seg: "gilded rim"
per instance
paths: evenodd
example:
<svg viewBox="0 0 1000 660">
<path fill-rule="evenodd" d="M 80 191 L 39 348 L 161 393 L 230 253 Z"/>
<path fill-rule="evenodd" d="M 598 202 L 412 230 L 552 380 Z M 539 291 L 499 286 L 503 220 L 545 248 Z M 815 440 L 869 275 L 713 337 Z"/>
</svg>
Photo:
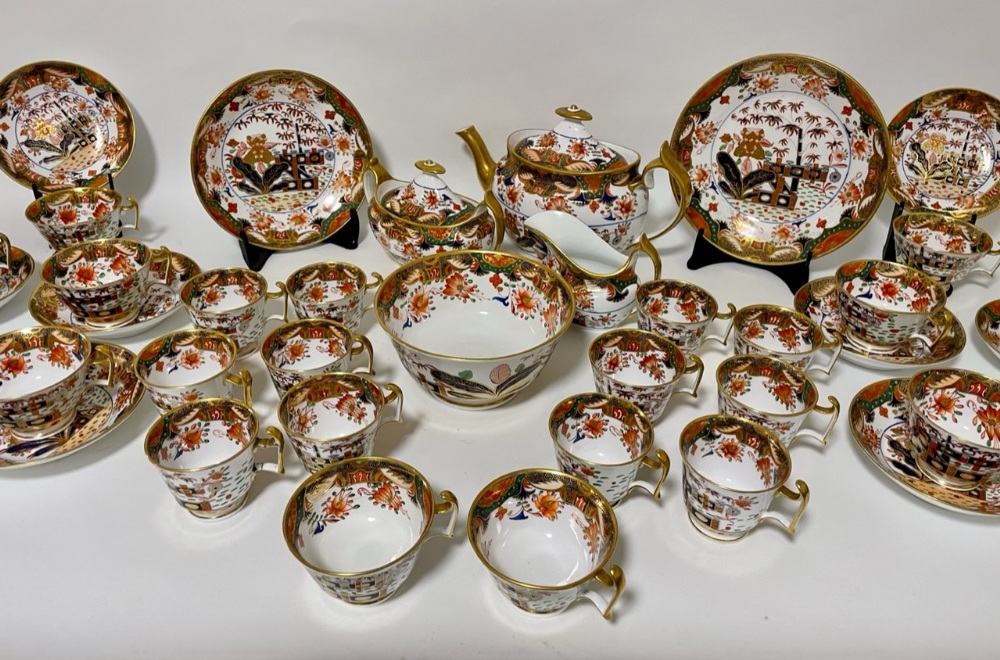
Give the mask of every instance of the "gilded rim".
<svg viewBox="0 0 1000 660">
<path fill-rule="evenodd" d="M 372 420 L 367 424 L 351 431 L 348 435 L 357 435 L 379 425 L 381 421 L 381 416 L 387 402 L 386 389 L 393 393 L 392 388 L 399 389 L 397 385 L 391 382 L 384 385 L 365 375 L 352 372 L 332 372 L 308 377 L 292 386 L 281 396 L 276 410 L 279 422 L 288 435 L 302 441 L 312 444 L 340 444 L 345 436 L 339 436 L 320 438 L 304 435 L 291 431 L 288 424 L 290 416 L 288 406 L 288 399 L 292 395 L 319 385 L 332 381 L 340 382 L 359 381 L 367 384 L 372 391 L 378 391 L 381 400 L 377 402 L 375 414 Z"/>
<path fill-rule="evenodd" d="M 711 98 L 704 95 L 710 85 L 723 85 L 730 75 L 752 63 L 769 61 L 779 63 L 786 61 L 806 62 L 834 72 L 855 93 L 863 95 L 864 111 L 873 121 L 882 139 L 883 146 L 886 150 L 890 147 L 889 135 L 884 118 L 873 98 L 858 81 L 837 67 L 821 59 L 792 53 L 773 53 L 744 59 L 719 71 L 698 89 L 685 104 L 675 125 L 670 140 L 670 146 L 684 167 L 691 163 L 685 163 L 679 145 L 682 124 L 690 108 L 705 102 Z M 721 242 L 713 240 L 710 231 L 704 232 L 704 239 L 726 254 L 748 263 L 760 265 L 785 265 L 805 262 L 807 254 L 812 260 L 840 248 L 860 233 L 876 213 L 886 190 L 889 174 L 887 155 L 882 153 L 883 162 L 876 182 L 877 192 L 872 203 L 868 205 L 870 212 L 865 215 L 843 240 L 830 245 L 828 240 L 840 232 L 822 233 L 814 242 L 813 248 L 805 251 L 799 259 L 789 260 L 765 258 L 730 249 Z M 689 206 L 685 217 L 696 232 L 700 227 L 696 223 Z M 671 184 L 675 198 L 679 202 L 680 196 L 673 182 Z M 719 87 L 711 90 L 714 95 L 729 88 Z M 816 250 L 817 246 L 827 248 Z M 852 99 L 856 104 L 859 99 Z"/>
<path fill-rule="evenodd" d="M 685 280 L 661 278 L 640 283 L 636 290 L 636 306 L 639 313 L 649 318 L 676 325 L 694 326 L 712 322 L 718 314 L 719 305 L 715 297 L 708 291 L 700 286 Z M 649 298 L 649 288 L 661 285 L 667 285 L 694 291 L 699 294 L 703 294 L 708 304 L 710 311 L 708 318 L 692 322 L 668 320 L 660 316 L 648 313 L 645 309 L 645 303 Z"/>
<path fill-rule="evenodd" d="M 819 392 L 813 380 L 802 370 L 781 360 L 767 356 L 766 355 L 735 355 L 725 359 L 718 366 L 716 372 L 716 382 L 719 395 L 724 397 L 737 406 L 757 413 L 762 416 L 786 419 L 790 419 L 807 415 L 815 409 L 819 401 Z M 788 413 L 784 413 L 765 411 L 737 400 L 724 391 L 722 379 L 725 367 L 741 362 L 757 360 L 770 363 L 774 366 L 783 370 L 791 372 L 807 385 L 808 390 L 811 394 L 804 410 Z"/>
<path fill-rule="evenodd" d="M 878 260 L 859 259 L 847 262 L 838 268 L 834 276 L 838 292 L 850 297 L 854 303 L 860 306 L 880 312 L 886 312 L 902 316 L 925 316 L 929 318 L 944 309 L 947 302 L 947 295 L 942 284 L 930 276 L 915 268 L 898 263 Z M 926 289 L 934 290 L 936 299 L 934 306 L 925 312 L 898 310 L 879 306 L 850 295 L 844 288 L 844 284 L 862 272 L 880 265 L 884 265 L 893 269 L 900 269 L 906 272 L 908 277 L 920 280 Z M 870 264 L 869 267 L 861 268 L 864 264 Z M 852 274 L 846 275 L 849 270 Z"/>
<path fill-rule="evenodd" d="M 411 344 L 399 338 L 387 326 L 379 311 L 378 301 L 382 296 L 383 290 L 389 283 L 394 281 L 407 269 L 412 268 L 420 264 L 442 258 L 442 254 L 428 255 L 404 264 L 384 278 L 375 293 L 375 316 L 381 328 L 394 344 L 399 344 L 421 355 L 459 362 L 485 363 L 500 360 L 506 360 L 532 352 L 555 343 L 573 324 L 576 308 L 573 291 L 561 274 L 532 258 L 499 251 L 481 250 L 448 251 L 444 256 L 469 256 L 478 259 L 478 255 L 494 255 L 499 257 L 512 259 L 529 264 L 549 274 L 562 288 L 568 310 L 560 316 L 565 319 L 561 327 L 552 336 L 541 342 L 513 353 L 486 357 L 463 357 L 431 352 Z M 492 402 L 483 405 L 496 405 Z"/>
<path fill-rule="evenodd" d="M 912 101 L 899 110 L 887 126 L 890 150 L 896 140 L 902 137 L 907 127 L 907 123 L 917 115 L 918 109 L 925 99 L 948 94 L 964 94 L 980 97 L 984 102 L 993 104 L 995 108 L 1000 108 L 1000 99 L 975 89 L 967 88 L 942 88 L 925 94 Z M 939 213 L 962 219 L 974 214 L 983 216 L 993 212 L 1000 206 L 1000 180 L 993 185 L 988 194 L 989 199 L 987 205 L 965 208 L 946 208 L 934 209 Z M 914 200 L 906 196 L 902 190 L 903 186 L 893 161 L 893 166 L 889 168 L 888 194 L 897 203 L 913 210 L 924 205 L 914 205 Z M 1000 131 L 1000 125 L 994 129 Z"/>
<path fill-rule="evenodd" d="M 56 60 L 48 60 L 31 63 L 20 67 L 6 76 L 0 83 L 0 90 L 6 90 L 18 80 L 29 76 L 41 70 L 53 70 L 80 76 L 110 95 L 111 103 L 119 113 L 116 117 L 116 125 L 121 121 L 127 137 L 125 147 L 108 169 L 95 177 L 81 182 L 85 185 L 90 186 L 102 183 L 107 176 L 116 177 L 128 164 L 133 150 L 136 137 L 136 130 L 132 111 L 127 101 L 114 85 L 103 76 L 88 68 L 71 62 Z M 57 190 L 65 186 L 52 187 L 47 177 L 39 176 L 35 178 L 14 171 L 7 162 L 8 158 L 0 158 L 0 168 L 19 184 L 28 187 L 36 185 L 43 191 Z M 0 152 L 7 156 L 7 148 L 0 148 Z"/>
<path fill-rule="evenodd" d="M 147 389 L 156 390 L 170 390 L 183 389 L 204 384 L 229 372 L 230 368 L 236 361 L 238 354 L 238 348 L 236 343 L 230 336 L 218 331 L 202 328 L 189 328 L 166 333 L 152 340 L 136 353 L 131 363 L 133 372 L 139 380 Z M 165 343 L 169 338 L 172 342 L 176 337 L 185 337 L 205 336 L 222 342 L 229 350 L 229 365 L 216 374 L 198 381 L 176 385 L 162 385 L 149 383 L 140 364 L 141 355 L 158 343 Z"/>
<path fill-rule="evenodd" d="M 918 211 L 914 210 L 904 212 L 893 220 L 891 226 L 897 241 L 901 240 L 909 244 L 932 253 L 965 258 L 980 256 L 984 256 L 993 249 L 993 239 L 989 234 L 977 226 L 948 214 L 942 212 Z M 935 249 L 914 242 L 910 236 L 904 233 L 906 219 L 924 217 L 941 219 L 946 225 L 955 225 L 959 223 L 961 227 L 968 231 L 971 236 L 977 250 L 971 253 L 961 253 Z"/>
<path fill-rule="evenodd" d="M 294 271 L 286 278 L 285 283 L 289 297 L 293 300 L 308 304 L 325 304 L 345 300 L 351 296 L 329 301 L 322 301 L 318 303 L 295 295 L 296 289 L 293 285 L 301 276 L 305 270 L 318 270 L 322 269 L 325 271 L 339 269 L 349 272 L 358 282 L 358 290 L 355 294 L 362 294 L 367 288 L 367 276 L 363 269 L 353 263 L 343 262 L 326 261 L 313 263 L 299 268 Z"/>
<path fill-rule="evenodd" d="M 622 384 L 634 389 L 645 390 L 653 390 L 672 385 L 685 375 L 688 363 L 701 362 L 695 354 L 687 358 L 676 342 L 654 332 L 633 328 L 619 328 L 604 332 L 592 340 L 588 350 L 588 355 L 592 369 L 616 383 Z M 675 365 L 675 377 L 668 382 L 649 384 L 642 384 L 623 381 L 613 375 L 606 372 L 599 364 L 606 343 L 608 339 L 620 335 L 624 337 L 637 336 L 645 338 L 657 346 L 658 350 L 669 352 Z"/>
<path fill-rule="evenodd" d="M 596 488 L 581 478 L 571 474 L 548 468 L 527 468 L 513 471 L 496 478 L 479 491 L 470 505 L 466 528 L 468 538 L 473 550 L 480 561 L 492 574 L 506 582 L 528 589 L 550 591 L 562 591 L 575 588 L 593 579 L 610 561 L 616 548 L 619 534 L 618 522 L 612 506 L 604 495 Z M 612 529 L 609 544 L 603 560 L 599 562 L 584 576 L 570 583 L 559 585 L 538 585 L 511 578 L 494 567 L 492 563 L 484 557 L 475 540 L 473 533 L 473 515 L 483 496 L 497 484 L 505 480 L 528 474 L 536 474 L 549 475 L 561 481 L 569 480 L 575 482 L 579 490 L 591 496 L 594 500 L 595 505 L 603 511 L 611 522 Z"/>
<path fill-rule="evenodd" d="M 399 460 L 385 457 L 359 457 L 335 462 L 311 475 L 295 489 L 285 507 L 282 517 L 282 535 L 290 552 L 306 568 L 317 573 L 330 576 L 347 578 L 363 576 L 382 571 L 404 561 L 418 551 L 431 530 L 436 513 L 435 493 L 426 478 L 412 466 Z M 288 534 L 288 520 L 294 504 L 298 497 L 316 483 L 339 471 L 362 468 L 373 464 L 391 467 L 419 481 L 429 494 L 432 508 L 421 533 L 408 550 L 389 562 L 374 568 L 352 572 L 338 572 L 320 568 L 310 563 L 300 554 L 293 541 Z M 450 502 L 453 506 L 457 507 L 457 502 Z"/>
<path fill-rule="evenodd" d="M 353 333 L 345 324 L 333 320 L 321 318 L 302 318 L 285 322 L 275 328 L 261 339 L 258 353 L 262 362 L 267 368 L 294 374 L 301 374 L 307 371 L 311 371 L 314 367 L 307 369 L 297 369 L 274 366 L 270 361 L 271 354 L 265 352 L 269 344 L 276 339 L 277 334 L 283 334 L 297 328 L 323 327 L 333 330 L 346 337 L 345 346 L 346 352 L 341 358 L 349 357 L 351 353 L 351 345 L 355 339 L 364 335 Z"/>
<path fill-rule="evenodd" d="M 976 313 L 974 323 L 980 337 L 986 345 L 995 355 L 1000 356 L 1000 342 L 990 336 L 988 331 L 991 324 L 996 323 L 1000 328 L 1000 299 L 988 302 L 980 307 Z"/>
<path fill-rule="evenodd" d="M 941 434 L 952 438 L 952 443 L 958 445 L 966 445 L 972 447 L 979 452 L 1000 458 L 1000 447 L 990 447 L 968 439 L 946 429 L 929 417 L 915 405 L 913 399 L 917 393 L 915 389 L 918 385 L 918 381 L 923 381 L 935 373 L 942 375 L 953 374 L 965 379 L 980 379 L 989 383 L 995 391 L 1000 392 L 1000 382 L 981 373 L 961 368 L 936 367 L 915 373 L 909 378 L 906 389 L 906 394 L 909 405 L 910 414 L 916 414 Z"/>
<path fill-rule="evenodd" d="M 791 359 L 796 359 L 806 357 L 821 347 L 826 341 L 824 332 L 821 326 L 807 314 L 793 309 L 777 305 L 765 304 L 754 304 L 742 308 L 737 311 L 734 322 L 734 330 L 748 343 L 761 350 L 771 354 L 787 356 Z M 742 315 L 758 310 L 783 314 L 803 322 L 811 328 L 813 339 L 812 347 L 807 351 L 798 352 L 788 351 L 764 347 L 745 337 L 739 324 Z"/>
<path fill-rule="evenodd" d="M 249 406 L 235 399 L 219 397 L 212 397 L 182 404 L 162 414 L 158 418 L 150 427 L 144 439 L 144 451 L 148 460 L 157 468 L 166 472 L 181 474 L 198 472 L 215 468 L 230 462 L 247 451 L 253 451 L 259 443 L 258 433 L 261 429 L 259 419 L 255 411 Z M 158 461 L 150 446 L 154 431 L 172 421 L 173 417 L 181 417 L 190 410 L 211 405 L 216 406 L 238 407 L 249 413 L 248 421 L 252 422 L 253 428 L 252 433 L 248 433 L 249 441 L 239 450 L 224 459 L 208 465 L 195 467 L 179 468 L 166 466 Z"/>
<path fill-rule="evenodd" d="M 55 331 L 70 334 L 85 347 L 85 356 L 78 367 L 72 371 L 67 373 L 56 382 L 34 391 L 9 398 L 0 391 L 0 402 L 7 402 L 30 397 L 45 395 L 61 387 L 65 381 L 82 372 L 86 374 L 93 351 L 93 344 L 87 336 L 78 330 L 63 325 L 47 325 L 11 330 L 0 334 L 0 345 L 7 337 L 16 336 L 27 337 L 48 335 Z"/>
<path fill-rule="evenodd" d="M 85 290 L 92 291 L 119 287 L 125 279 L 134 276 L 144 269 L 148 272 L 151 268 L 154 255 L 154 250 L 140 241 L 123 238 L 108 238 L 89 241 L 65 247 L 55 251 L 41 266 L 41 283 L 56 290 L 77 292 Z M 125 245 L 135 249 L 136 253 L 144 256 L 144 260 L 138 267 L 135 272 L 120 279 L 99 286 L 86 289 L 80 289 L 55 283 L 49 279 L 50 271 L 54 270 L 61 255 L 70 253 L 91 246 L 105 247 L 109 245 Z"/>
<path fill-rule="evenodd" d="M 568 397 L 556 404 L 550 414 L 548 421 L 550 436 L 555 446 L 579 461 L 610 468 L 617 467 L 624 467 L 642 461 L 654 447 L 655 439 L 653 425 L 646 414 L 637 406 L 624 398 L 611 394 L 604 394 L 596 392 L 587 392 L 573 395 Z M 625 409 L 636 417 L 639 422 L 640 430 L 648 440 L 648 445 L 636 458 L 616 463 L 605 463 L 583 458 L 561 445 L 556 436 L 555 420 L 554 415 L 558 409 L 581 398 L 586 397 L 593 401 L 601 400 L 605 403 Z"/>
<path fill-rule="evenodd" d="M 579 172 L 550 166 L 525 159 L 515 152 L 515 147 L 522 139 L 546 133 L 552 129 L 520 129 L 509 134 L 507 141 L 507 152 L 508 158 L 517 161 L 521 166 L 529 169 L 578 178 L 593 176 L 615 175 L 633 170 L 638 174 L 638 166 L 641 161 L 641 155 L 635 150 L 595 138 L 595 140 L 623 157 L 624 164 L 613 168 L 592 172 Z M 632 158 L 627 158 L 630 153 Z"/>
<path fill-rule="evenodd" d="M 697 474 L 699 478 L 721 490 L 738 493 L 757 494 L 778 491 L 787 481 L 791 474 L 791 459 L 789 451 L 773 432 L 759 424 L 734 415 L 715 414 L 700 417 L 691 421 L 682 429 L 679 440 L 679 447 L 684 467 Z M 766 439 L 771 447 L 777 450 L 783 459 L 782 466 L 782 477 L 775 481 L 774 485 L 768 488 L 753 490 L 740 489 L 725 485 L 707 477 L 702 472 L 690 465 L 685 445 L 691 443 L 690 430 L 695 424 L 710 423 L 713 427 L 722 422 L 731 423 L 750 428 L 757 434 Z"/>
<path fill-rule="evenodd" d="M 228 268 L 224 267 L 202 272 L 188 280 L 181 289 L 178 295 L 180 302 L 189 310 L 199 314 L 221 315 L 238 312 L 254 306 L 267 299 L 268 290 L 268 283 L 265 277 L 259 273 L 248 268 L 236 267 Z M 260 297 L 253 301 L 242 306 L 220 310 L 200 310 L 190 305 L 190 300 L 195 284 L 205 280 L 210 276 L 229 275 L 235 274 L 247 275 L 258 282 L 260 289 Z"/>
<path fill-rule="evenodd" d="M 374 150 L 371 138 L 363 119 L 352 102 L 334 86 L 314 74 L 290 69 L 269 69 L 246 75 L 229 84 L 208 104 L 197 122 L 190 149 L 190 171 L 196 194 L 203 207 L 216 224 L 233 236 L 239 237 L 240 232 L 236 225 L 243 221 L 225 214 L 221 218 L 211 209 L 209 201 L 201 192 L 197 173 L 199 162 L 197 150 L 199 129 L 209 116 L 213 108 L 219 105 L 223 100 L 230 99 L 233 93 L 248 84 L 258 80 L 265 80 L 278 76 L 300 77 L 308 80 L 334 97 L 355 115 L 349 119 L 358 126 L 358 138 L 368 155 L 361 164 L 354 168 L 355 178 L 354 185 L 360 185 L 363 172 L 368 161 L 374 157 Z M 321 242 L 335 234 L 348 223 L 330 225 L 332 230 L 311 240 L 295 244 L 257 242 L 248 235 L 247 239 L 250 244 L 276 251 L 289 251 L 311 246 Z M 345 203 L 339 214 L 352 211 L 356 213 L 358 208 L 364 200 L 363 188 L 358 197 L 349 203 Z"/>
</svg>

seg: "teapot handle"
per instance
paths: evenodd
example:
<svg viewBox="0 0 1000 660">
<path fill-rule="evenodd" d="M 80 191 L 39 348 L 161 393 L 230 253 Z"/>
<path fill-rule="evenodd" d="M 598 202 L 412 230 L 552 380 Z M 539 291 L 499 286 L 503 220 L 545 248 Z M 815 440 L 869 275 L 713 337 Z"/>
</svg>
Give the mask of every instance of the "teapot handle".
<svg viewBox="0 0 1000 660">
<path fill-rule="evenodd" d="M 669 141 L 665 140 L 661 145 L 659 156 L 648 163 L 643 169 L 641 176 L 632 182 L 630 186 L 633 190 L 640 185 L 644 185 L 649 189 L 653 188 L 652 170 L 659 168 L 665 169 L 673 181 L 675 190 L 678 191 L 678 211 L 673 220 L 663 229 L 648 238 L 651 240 L 655 240 L 675 227 L 685 215 L 692 197 L 690 176 L 669 145 Z"/>
</svg>

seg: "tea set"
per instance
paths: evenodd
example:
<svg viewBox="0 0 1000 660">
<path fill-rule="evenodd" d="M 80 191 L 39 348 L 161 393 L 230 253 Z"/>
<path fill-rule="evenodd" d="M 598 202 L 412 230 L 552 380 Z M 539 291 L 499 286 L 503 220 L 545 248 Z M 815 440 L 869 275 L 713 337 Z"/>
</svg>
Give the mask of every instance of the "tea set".
<svg viewBox="0 0 1000 660">
<path fill-rule="evenodd" d="M 114 191 L 113 181 L 130 157 L 136 132 L 128 105 L 110 83 L 85 67 L 52 61 L 28 65 L 8 75 L 7 112 L 30 121 L 31 131 L 0 134 L 0 169 L 37 194 L 24 214 L 54 251 L 39 267 L 41 280 L 26 306 L 41 326 L 0 334 L 0 468 L 23 467 L 61 458 L 102 438 L 128 417 L 147 391 L 160 415 L 145 434 L 144 451 L 179 506 L 200 520 L 238 516 L 260 470 L 283 474 L 285 439 L 309 475 L 290 496 L 281 525 L 288 550 L 325 592 L 349 604 L 373 604 L 392 597 L 409 577 L 425 540 L 454 536 L 460 503 L 448 489 L 436 493 L 414 466 L 373 453 L 380 426 L 403 421 L 403 388 L 378 379 L 372 342 L 360 330 L 369 311 L 413 381 L 444 405 L 484 411 L 526 395 L 573 324 L 591 334 L 587 351 L 595 386 L 554 403 L 548 421 L 556 468 L 530 467 L 492 479 L 469 505 L 466 533 L 473 551 L 503 596 L 525 612 L 554 615 L 582 598 L 610 619 L 625 589 L 624 570 L 611 562 L 620 534 L 616 513 L 632 493 L 659 501 L 672 461 L 653 436 L 676 394 L 697 398 L 706 366 L 698 354 L 710 339 L 735 351 L 716 368 L 717 411 L 691 421 L 678 433 L 683 503 L 693 529 L 716 541 L 739 541 L 767 520 L 794 534 L 810 501 L 810 488 L 791 468 L 799 439 L 823 448 L 840 418 L 840 401 L 814 381 L 846 361 L 872 369 L 918 372 L 871 384 L 855 395 L 846 415 L 861 452 L 897 485 L 932 504 L 967 513 L 1000 515 L 1000 383 L 980 373 L 945 366 L 966 346 L 965 328 L 947 308 L 949 289 L 998 270 L 992 238 L 968 220 L 1000 207 L 1000 172 L 980 155 L 1000 145 L 1000 101 L 974 90 L 943 90 L 917 99 L 886 126 L 876 104 L 856 81 L 829 64 L 800 55 L 766 55 L 739 62 L 698 89 L 655 158 L 641 168 L 638 152 L 593 137 L 590 112 L 573 105 L 559 108 L 553 128 L 514 131 L 499 162 L 472 125 L 457 132 L 470 149 L 483 198 L 453 192 L 439 163 L 422 159 L 410 180 L 393 178 L 379 160 L 360 113 L 337 88 L 309 73 L 276 69 L 244 76 L 219 94 L 196 125 L 190 165 L 196 195 L 215 223 L 246 245 L 270 251 L 298 250 L 326 242 L 356 219 L 364 201 L 372 236 L 398 267 L 386 276 L 347 262 L 309 262 L 273 286 L 253 267 L 201 268 L 188 256 L 123 235 L 140 233 L 139 201 Z M 655 241 L 686 218 L 701 238 L 736 259 L 763 267 L 807 262 L 843 245 L 867 225 L 887 191 L 906 208 L 892 222 L 896 259 L 853 259 L 798 289 L 792 306 L 725 303 L 695 283 L 665 278 Z M 0 307 L 11 300 L 34 273 L 35 260 L 0 234 Z M 278 395 L 277 425 L 263 428 L 253 400 L 253 379 L 240 360 L 261 360 Z M 666 169 L 680 210 L 662 222 L 647 219 L 654 169 Z M 105 340 L 145 333 L 182 308 L 193 326 L 163 334 L 134 353 Z M 1000 357 L 1000 300 L 981 306 L 974 322 L 983 344 Z M 63 106 L 67 94 L 82 95 L 78 107 Z M 522 252 L 503 252 L 505 236 Z M 280 299 L 284 313 L 267 313 Z"/>
</svg>

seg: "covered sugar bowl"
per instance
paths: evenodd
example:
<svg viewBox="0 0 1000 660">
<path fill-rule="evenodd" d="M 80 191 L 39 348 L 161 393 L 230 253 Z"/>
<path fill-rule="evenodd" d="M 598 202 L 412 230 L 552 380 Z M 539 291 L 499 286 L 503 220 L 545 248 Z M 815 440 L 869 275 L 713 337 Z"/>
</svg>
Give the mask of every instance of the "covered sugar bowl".
<svg viewBox="0 0 1000 660">
<path fill-rule="evenodd" d="M 372 159 L 363 175 L 363 179 L 371 230 L 379 243 L 396 262 L 405 263 L 430 254 L 460 249 L 497 249 L 503 238 L 503 223 L 490 215 L 487 206 L 453 192 L 441 178 L 445 171 L 444 167 L 431 160 L 421 160 L 414 164 L 420 173 L 409 182 L 393 179 L 377 159 Z"/>
</svg>

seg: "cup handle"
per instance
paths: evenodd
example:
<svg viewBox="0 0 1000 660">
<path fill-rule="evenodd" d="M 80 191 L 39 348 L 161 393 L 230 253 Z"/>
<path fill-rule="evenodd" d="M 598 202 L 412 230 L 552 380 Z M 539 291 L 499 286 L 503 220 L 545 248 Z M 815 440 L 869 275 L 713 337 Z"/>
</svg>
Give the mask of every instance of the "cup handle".
<svg viewBox="0 0 1000 660">
<path fill-rule="evenodd" d="M 403 421 L 402 411 L 403 401 L 403 391 L 395 384 L 390 382 L 383 385 L 383 390 L 388 390 L 389 394 L 385 396 L 384 403 L 387 404 L 396 401 L 396 414 L 394 418 L 385 421 L 391 422 L 402 423 Z"/>
<path fill-rule="evenodd" d="M 484 202 L 495 223 L 494 244 L 492 250 L 499 250 L 505 234 L 505 225 L 503 209 L 499 201 L 491 190 L 487 190 L 484 195 Z"/>
<path fill-rule="evenodd" d="M 384 280 L 380 273 L 373 271 L 371 274 L 373 281 L 366 284 L 365 289 L 366 291 L 380 286 Z M 361 313 L 362 317 L 366 313 L 374 310 L 374 300 L 371 305 L 364 306 Z"/>
<path fill-rule="evenodd" d="M 803 437 L 807 437 L 813 439 L 821 445 L 825 446 L 832 431 L 839 417 L 840 411 L 840 404 L 837 398 L 833 396 L 828 396 L 828 400 L 831 405 L 827 406 L 816 405 L 813 410 L 820 414 L 829 415 L 830 419 L 824 431 L 821 433 L 811 429 L 803 429 L 796 433 L 790 440 L 788 444 L 790 446 Z"/>
<path fill-rule="evenodd" d="M 649 237 L 650 241 L 655 240 L 675 227 L 685 215 L 692 196 L 692 188 L 689 174 L 670 148 L 669 140 L 665 140 L 661 145 L 658 157 L 650 161 L 644 168 L 640 177 L 629 186 L 633 189 L 642 183 L 649 189 L 653 188 L 652 170 L 659 168 L 665 169 L 675 184 L 675 189 L 678 193 L 678 211 L 673 220 L 663 229 Z"/>
<path fill-rule="evenodd" d="M 112 388 L 117 382 L 117 372 L 118 366 L 114 354 L 109 346 L 104 344 L 93 344 L 91 354 L 91 362 L 99 366 L 103 366 L 107 373 L 106 378 L 100 380 L 96 384 Z"/>
<path fill-rule="evenodd" d="M 687 358 L 693 363 L 685 368 L 682 375 L 696 373 L 694 386 L 689 388 L 680 387 L 673 393 L 678 394 L 685 394 L 697 399 L 698 391 L 704 372 L 704 365 L 701 359 L 696 355 L 691 355 Z"/>
<path fill-rule="evenodd" d="M 655 500 L 659 500 L 661 495 L 661 488 L 666 479 L 670 469 L 670 459 L 664 449 L 656 449 L 654 458 L 647 455 L 643 457 L 640 467 L 644 467 L 653 470 L 660 470 L 660 475 L 654 488 L 650 489 L 646 483 L 638 482 L 634 482 L 626 491 L 625 496 L 629 496 L 635 489 L 649 494 Z"/>
<path fill-rule="evenodd" d="M 589 585 L 577 596 L 576 600 L 586 599 L 596 606 L 604 618 L 610 620 L 612 617 L 613 609 L 620 597 L 625 587 L 625 577 L 621 568 L 617 565 L 611 565 L 606 572 L 602 567 L 595 575 L 593 579 L 605 588 L 613 590 L 610 598 L 607 598 Z"/>
<path fill-rule="evenodd" d="M 277 282 L 276 285 L 279 291 L 284 297 L 282 321 L 287 323 L 290 320 L 288 312 L 289 308 L 290 296 L 286 284 L 283 282 Z"/>
<path fill-rule="evenodd" d="M 440 492 L 441 502 L 435 503 L 432 523 L 432 527 L 440 514 L 449 513 L 448 519 L 446 523 L 441 529 L 436 530 L 432 528 L 424 538 L 425 542 L 428 538 L 441 537 L 449 539 L 453 538 L 458 518 L 459 506 L 456 496 L 450 490 L 444 490 Z"/>
<path fill-rule="evenodd" d="M 713 325 L 717 320 L 728 321 L 723 334 L 714 334 L 707 331 L 702 340 L 702 343 L 709 340 L 713 340 L 725 346 L 728 344 L 728 340 L 732 332 L 734 322 L 737 309 L 733 303 L 728 303 L 728 311 L 721 313 L 717 313 L 712 322 Z"/>
<path fill-rule="evenodd" d="M 130 229 L 135 231 L 139 231 L 140 225 L 140 213 L 138 200 L 131 196 L 126 197 L 126 203 L 121 208 L 122 213 L 131 210 L 134 212 L 133 223 L 131 226 L 126 225 L 122 222 L 121 227 L 123 229 Z"/>
<path fill-rule="evenodd" d="M 280 430 L 273 426 L 268 426 L 265 430 L 265 435 L 257 437 L 257 446 L 255 450 L 260 447 L 276 447 L 278 454 L 277 463 L 263 462 L 265 463 L 254 463 L 254 471 L 269 471 L 279 474 L 284 474 L 284 449 L 285 441 L 284 436 Z"/>
<path fill-rule="evenodd" d="M 242 387 L 242 393 L 243 401 L 248 407 L 252 407 L 252 391 L 253 383 L 252 374 L 246 369 L 242 369 L 236 374 L 230 373 L 225 376 L 224 381 L 228 384 L 237 387 Z"/>
<path fill-rule="evenodd" d="M 994 263 L 992 267 L 976 266 L 970 270 L 968 274 L 970 275 L 974 273 L 984 273 L 992 278 L 1000 266 L 1000 257 Z M 988 255 L 1000 255 L 1000 248 L 991 250 L 986 253 Z"/>
<path fill-rule="evenodd" d="M 838 336 L 834 336 L 829 339 L 825 339 L 818 347 L 820 352 L 829 349 L 831 357 L 824 363 L 811 364 L 806 369 L 814 369 L 824 373 L 829 374 L 832 368 L 839 358 L 843 347 L 842 339 Z"/>
<path fill-rule="evenodd" d="M 172 255 L 170 249 L 164 246 L 160 246 L 152 251 L 151 260 L 151 264 L 161 262 L 164 264 L 163 273 L 163 282 L 169 286 L 172 278 L 171 270 L 173 265 Z"/>
<path fill-rule="evenodd" d="M 374 364 L 373 349 L 369 339 L 363 335 L 355 335 L 354 342 L 350 350 L 350 360 L 363 353 L 367 353 L 368 361 L 366 372 L 369 375 L 375 376 Z"/>
<path fill-rule="evenodd" d="M 759 521 L 772 520 L 776 522 L 790 535 L 794 534 L 798 523 L 809 501 L 810 495 L 809 489 L 806 483 L 801 480 L 796 480 L 796 484 L 797 492 L 794 492 L 783 484 L 778 491 L 778 494 L 784 496 L 793 501 L 799 501 L 799 505 L 797 510 L 793 517 L 789 521 L 785 515 L 770 511 L 763 512 Z"/>
</svg>

